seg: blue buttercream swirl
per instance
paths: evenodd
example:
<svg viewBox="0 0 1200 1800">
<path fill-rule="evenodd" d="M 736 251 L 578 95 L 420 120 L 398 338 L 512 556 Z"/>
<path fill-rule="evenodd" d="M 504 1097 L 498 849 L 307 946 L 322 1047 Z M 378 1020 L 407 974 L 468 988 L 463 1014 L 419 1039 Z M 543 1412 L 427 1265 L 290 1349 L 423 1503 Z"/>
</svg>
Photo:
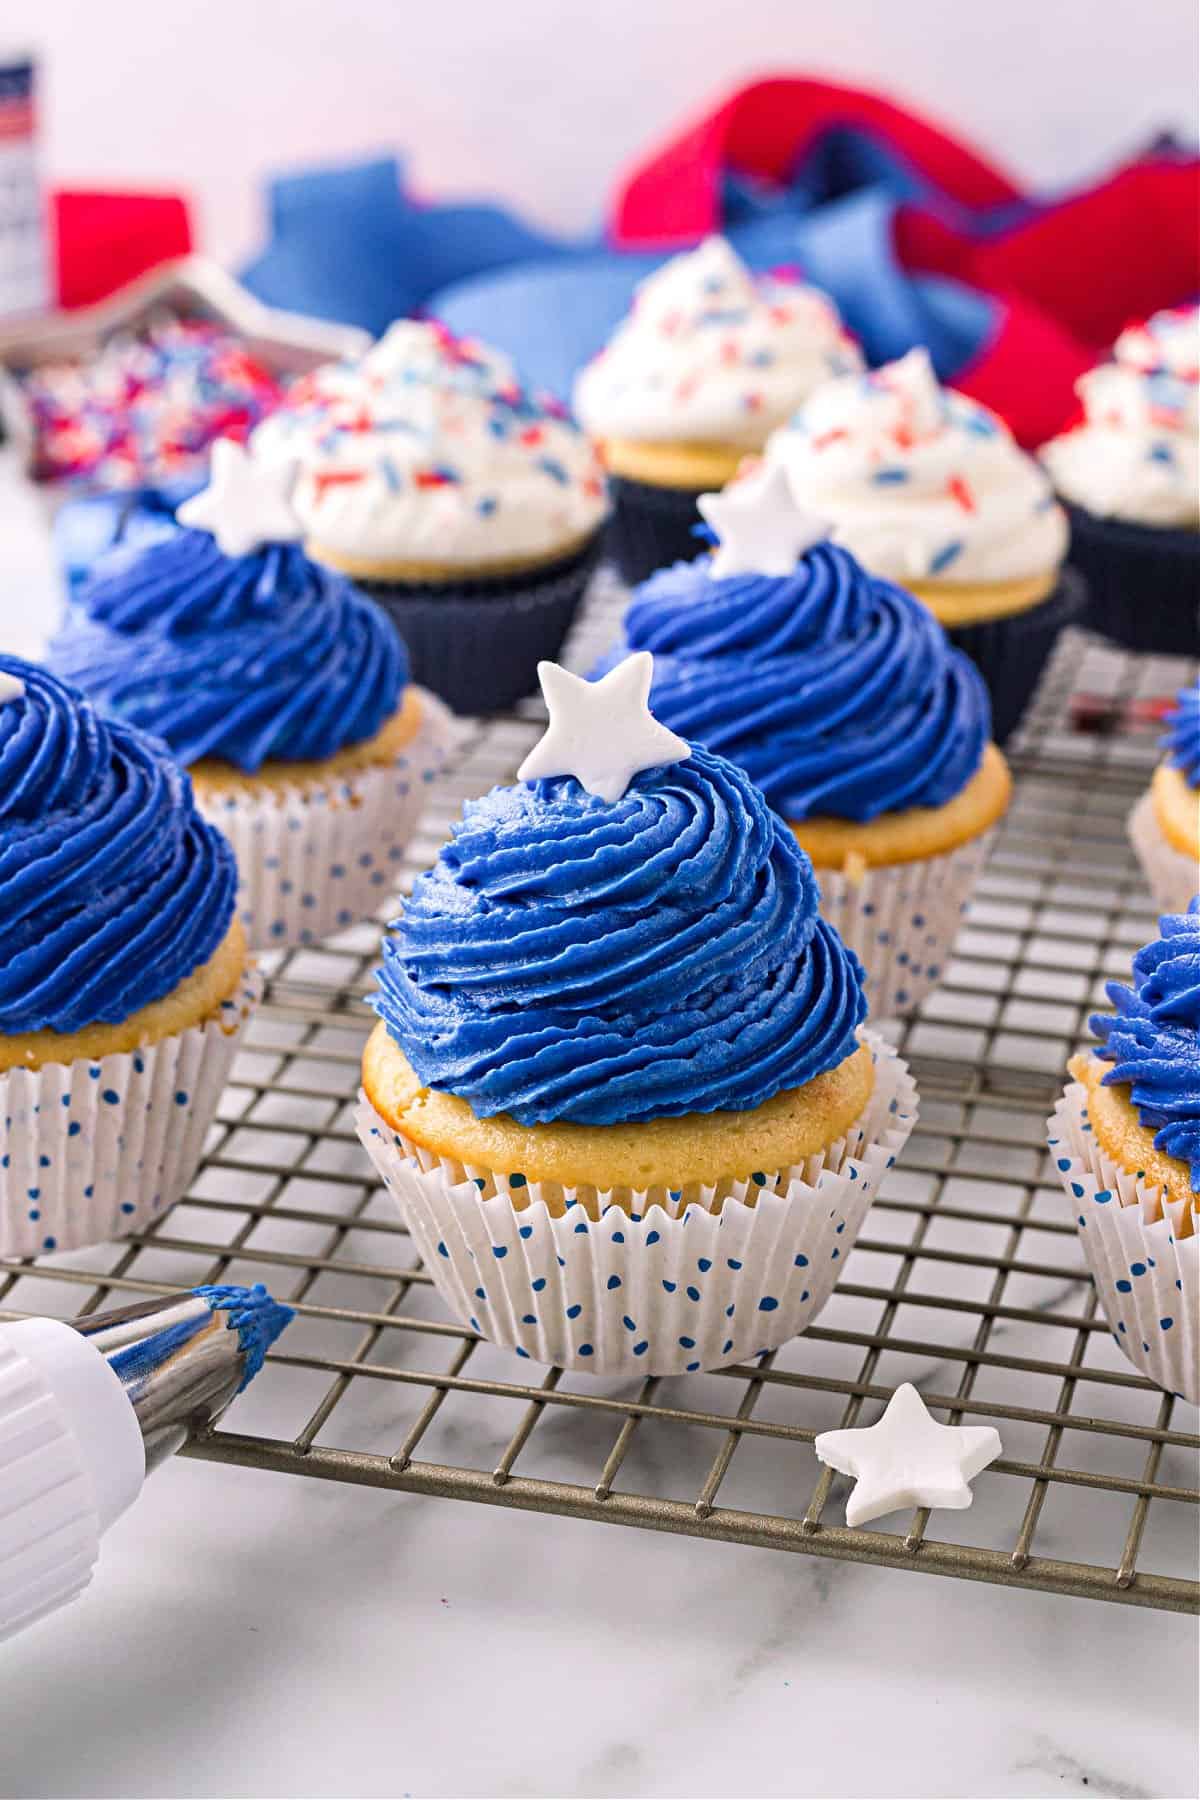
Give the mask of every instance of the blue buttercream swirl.
<svg viewBox="0 0 1200 1800">
<path fill-rule="evenodd" d="M 822 541 L 807 552 L 786 577 L 742 574 L 714 580 L 707 555 L 659 571 L 637 589 L 624 618 L 624 642 L 595 673 L 637 649 L 655 654 L 651 708 L 662 723 L 743 767 L 782 817 L 798 822 L 821 814 L 860 822 L 911 806 L 937 806 L 958 795 L 978 769 L 992 724 L 987 690 L 973 663 L 951 646 L 934 616 L 914 596 L 867 572 L 845 548 Z"/>
<path fill-rule="evenodd" d="M 171 991 L 214 953 L 232 924 L 237 871 L 230 845 L 196 813 L 189 779 L 161 744 L 124 725 L 102 720 L 88 700 L 37 666 L 3 656 L 0 668 L 24 682 L 25 695 L 0 705 L 0 1031 L 8 1035 L 45 1029 L 68 1034 L 93 1023 L 117 1023 Z"/>
<path fill-rule="evenodd" d="M 1188 787 L 1200 789 L 1200 682 L 1178 692 L 1176 708 L 1166 716 L 1168 729 L 1162 741 L 1168 755 L 1168 763 L 1181 771 Z"/>
<path fill-rule="evenodd" d="M 1105 1085 L 1127 1083 L 1142 1126 L 1155 1133 L 1154 1146 L 1188 1165 L 1193 1192 L 1200 1192 L 1200 894 L 1191 903 L 1186 915 L 1166 915 L 1160 919 L 1160 936 L 1136 954 L 1133 963 L 1133 986 L 1111 982 L 1106 990 L 1116 1009 L 1116 1016 L 1094 1015 L 1089 1023 L 1102 1042 L 1098 1054 L 1115 1065 L 1104 1078 Z"/>
<path fill-rule="evenodd" d="M 480 1117 L 506 1112 L 524 1126 L 557 1120 L 606 1125 L 720 1109 L 746 1110 L 839 1064 L 856 1048 L 855 1029 L 866 1015 L 860 964 L 818 912 L 818 890 L 809 861 L 742 772 L 697 746 L 688 759 L 636 775 L 621 800 L 606 803 L 569 776 L 497 789 L 470 803 L 433 869 L 420 876 L 386 944 L 374 1006 L 424 1084 L 463 1097 Z"/>
<path fill-rule="evenodd" d="M 318 761 L 374 735 L 397 708 L 408 670 L 405 648 L 389 618 L 343 576 L 310 560 L 297 545 L 271 545 L 238 558 L 225 555 L 208 532 L 183 529 L 168 539 L 106 566 L 80 592 L 62 631 L 50 646 L 47 660 L 56 673 L 78 684 L 105 710 L 163 738 L 185 766 L 211 756 L 253 773 L 266 761 Z"/>
</svg>

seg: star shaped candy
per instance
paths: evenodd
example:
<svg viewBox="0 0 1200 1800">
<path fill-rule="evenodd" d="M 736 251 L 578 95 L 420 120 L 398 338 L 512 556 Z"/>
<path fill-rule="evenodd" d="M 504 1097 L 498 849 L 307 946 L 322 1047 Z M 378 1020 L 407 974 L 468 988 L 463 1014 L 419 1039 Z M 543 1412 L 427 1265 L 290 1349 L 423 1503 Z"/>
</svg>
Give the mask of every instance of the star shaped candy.
<svg viewBox="0 0 1200 1800">
<path fill-rule="evenodd" d="M 517 778 L 524 781 L 568 775 L 575 777 L 586 790 L 611 803 L 623 797 L 632 778 L 640 771 L 687 759 L 692 754 L 689 743 L 659 723 L 650 712 L 648 702 L 653 673 L 653 657 L 644 651 L 630 655 L 595 683 L 575 676 L 551 661 L 538 664 L 539 679 L 550 717 L 546 732 L 521 763 Z"/>
<path fill-rule="evenodd" d="M 970 1481 L 1000 1454 L 1002 1445 L 995 1428 L 945 1426 L 932 1419 L 914 1385 L 906 1382 L 896 1389 L 882 1417 L 873 1426 L 825 1432 L 817 1437 L 813 1447 L 819 1460 L 856 1481 L 846 1506 L 846 1523 L 853 1527 L 899 1509 L 917 1507 L 962 1509 L 972 1504 Z"/>
<path fill-rule="evenodd" d="M 10 701 L 22 698 L 26 692 L 25 683 L 18 677 L 4 671 L 0 669 L 0 706 Z"/>
<path fill-rule="evenodd" d="M 761 473 L 734 483 L 719 493 L 701 495 L 697 503 L 700 514 L 720 539 L 709 571 L 715 580 L 750 572 L 774 577 L 789 575 L 806 549 L 829 536 L 830 525 L 804 512 L 795 502 L 786 473 L 780 464 L 771 464 Z"/>
<path fill-rule="evenodd" d="M 211 532 L 223 554 L 233 557 L 248 555 L 266 545 L 299 542 L 304 531 L 289 499 L 295 473 L 294 462 L 266 464 L 233 439 L 219 439 L 213 444 L 209 486 L 178 507 L 177 520 L 189 528 Z"/>
</svg>

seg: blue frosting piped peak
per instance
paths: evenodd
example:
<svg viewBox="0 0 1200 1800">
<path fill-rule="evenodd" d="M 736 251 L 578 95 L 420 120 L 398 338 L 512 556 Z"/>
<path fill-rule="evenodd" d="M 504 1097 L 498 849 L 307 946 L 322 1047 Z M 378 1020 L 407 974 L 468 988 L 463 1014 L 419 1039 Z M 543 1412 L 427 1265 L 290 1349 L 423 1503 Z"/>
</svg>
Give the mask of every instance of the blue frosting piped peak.
<svg viewBox="0 0 1200 1800">
<path fill-rule="evenodd" d="M 211 756 L 253 773 L 267 760 L 318 761 L 374 735 L 396 709 L 409 671 L 404 646 L 388 616 L 345 577 L 314 562 L 296 544 L 274 544 L 241 556 L 225 555 L 208 532 L 181 529 L 166 540 L 107 564 L 80 592 L 48 654 L 49 665 L 113 714 L 162 737 L 185 766 Z"/>
<path fill-rule="evenodd" d="M 96 1023 L 117 1023 L 171 991 L 214 953 L 230 927 L 235 907 L 236 871 L 232 849 L 195 809 L 190 781 L 159 742 L 115 721 L 105 721 L 84 697 L 35 664 L 0 656 L 0 669 L 23 682 L 24 694 L 0 704 L 0 1032 L 11 1034 L 46 1029 L 67 1034 Z"/>
<path fill-rule="evenodd" d="M 602 801 L 569 776 L 497 789 L 470 803 L 433 869 L 420 876 L 386 944 L 374 1005 L 423 1083 L 464 1098 L 480 1117 L 505 1112 L 524 1125 L 560 1120 L 604 1125 L 721 1109 L 748 1110 L 840 1063 L 856 1048 L 855 1029 L 866 1015 L 860 964 L 818 912 L 818 888 L 808 859 L 741 770 L 697 746 L 687 759 L 637 774 L 620 800 Z"/>
<path fill-rule="evenodd" d="M 1180 770 L 1189 788 L 1200 788 L 1200 682 L 1178 692 L 1176 708 L 1166 716 L 1167 731 L 1162 741 L 1170 764 Z"/>
<path fill-rule="evenodd" d="M 781 816 L 797 822 L 823 815 L 858 821 L 913 806 L 938 806 L 958 794 L 978 770 L 991 728 L 990 704 L 982 679 L 969 659 L 951 647 L 940 624 L 914 596 L 867 572 L 845 548 L 823 541 L 806 552 L 787 576 L 740 574 L 714 580 L 707 555 L 659 571 L 637 589 L 624 619 L 624 642 L 595 672 L 600 673 L 631 650 L 651 650 L 656 660 L 650 705 L 662 724 L 734 761 L 749 774 Z"/>
<path fill-rule="evenodd" d="M 1160 919 L 1160 935 L 1133 958 L 1133 986 L 1112 982 L 1106 987 L 1117 1013 L 1092 1016 L 1091 1028 L 1103 1042 L 1097 1054 L 1114 1064 L 1104 1084 L 1127 1083 L 1142 1126 L 1155 1132 L 1155 1147 L 1189 1165 L 1192 1190 L 1200 1193 L 1200 898 L 1196 896 L 1185 915 L 1166 915 Z"/>
</svg>

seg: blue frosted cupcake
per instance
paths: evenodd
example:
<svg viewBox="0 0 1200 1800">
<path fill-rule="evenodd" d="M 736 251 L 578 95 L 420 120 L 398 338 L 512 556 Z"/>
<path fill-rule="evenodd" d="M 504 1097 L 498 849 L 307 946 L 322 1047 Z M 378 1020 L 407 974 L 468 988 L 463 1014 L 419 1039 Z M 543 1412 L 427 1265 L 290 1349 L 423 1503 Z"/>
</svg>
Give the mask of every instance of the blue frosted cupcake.
<svg viewBox="0 0 1200 1800">
<path fill-rule="evenodd" d="M 254 949 L 314 941 L 376 909 L 417 820 L 427 784 L 439 761 L 442 725 L 436 704 L 408 684 L 405 648 L 385 614 L 343 577 L 307 558 L 278 473 L 256 468 L 239 446 L 221 441 L 214 453 L 214 486 L 179 510 L 184 530 L 103 572 L 85 586 L 49 653 L 49 664 L 111 713 L 160 735 L 191 773 L 199 806 L 230 837 L 241 875 L 240 914 Z"/>
<path fill-rule="evenodd" d="M 447 1305 L 482 1334 L 537 1359 L 604 1372 L 667 1372 L 719 1366 L 783 1341 L 803 1328 L 827 1297 L 882 1174 L 912 1125 L 916 1095 L 902 1066 L 881 1042 L 859 1038 L 865 1009 L 858 963 L 820 916 L 809 861 L 740 769 L 662 729 L 645 708 L 650 659 L 634 658 L 594 686 L 543 664 L 551 727 L 521 769 L 522 781 L 470 803 L 435 868 L 419 879 L 386 945 L 375 1004 L 381 1020 L 365 1049 L 360 1135 L 405 1214 Z"/>
<path fill-rule="evenodd" d="M 1164 911 L 1183 913 L 1200 885 L 1200 683 L 1180 691 L 1175 709 L 1166 717 L 1167 730 L 1161 742 L 1166 753 L 1148 788 L 1131 813 L 1128 824 L 1129 834 L 1156 904 Z"/>
<path fill-rule="evenodd" d="M 1107 986 L 1115 1014 L 1097 1014 L 1089 1021 L 1101 1045 L 1071 1059 L 1072 1080 L 1049 1123 L 1049 1142 L 1101 1303 L 1117 1341 L 1136 1366 L 1160 1386 L 1200 1402 L 1200 1237 L 1196 1234 L 1200 1182 L 1200 897 L 1194 896 L 1185 912 L 1162 917 L 1159 937 L 1134 956 L 1132 986 L 1114 982 Z"/>
<path fill-rule="evenodd" d="M 194 1171 L 245 1021 L 260 991 L 235 914 L 236 871 L 230 846 L 198 813 L 188 779 L 159 743 L 124 725 L 105 722 L 82 696 L 35 665 L 0 657 L 0 914 L 5 926 L 0 954 L 0 1255 L 30 1256 L 140 1229 L 181 1194 Z"/>
<path fill-rule="evenodd" d="M 1004 758 L 991 740 L 987 687 L 970 659 L 950 646 L 933 613 L 902 589 L 866 571 L 848 550 L 823 538 L 820 527 L 801 518 L 777 474 L 764 487 L 702 498 L 702 509 L 723 538 L 717 553 L 661 571 L 636 590 L 625 617 L 623 642 L 610 660 L 640 649 L 654 654 L 653 707 L 668 727 L 740 764 L 788 825 L 816 868 L 824 912 L 864 964 L 872 1013 L 879 1017 L 912 1009 L 940 976 L 996 822 L 1007 807 L 1011 784 Z"/>
</svg>

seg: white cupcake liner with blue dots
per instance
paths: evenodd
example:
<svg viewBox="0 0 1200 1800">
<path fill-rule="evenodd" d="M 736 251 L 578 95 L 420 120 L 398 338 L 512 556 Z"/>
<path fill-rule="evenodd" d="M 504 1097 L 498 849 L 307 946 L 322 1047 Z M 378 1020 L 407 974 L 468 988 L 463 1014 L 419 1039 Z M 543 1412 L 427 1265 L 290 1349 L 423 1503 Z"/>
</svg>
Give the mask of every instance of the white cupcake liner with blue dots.
<svg viewBox="0 0 1200 1800">
<path fill-rule="evenodd" d="M 1127 831 L 1159 913 L 1184 914 L 1191 900 L 1200 889 L 1200 858 L 1180 852 L 1163 834 L 1156 815 L 1151 791 L 1147 790 L 1138 801 L 1127 821 Z"/>
<path fill-rule="evenodd" d="M 869 1105 L 844 1138 L 796 1168 L 709 1187 L 623 1194 L 624 1206 L 602 1192 L 546 1187 L 434 1156 L 394 1132 L 361 1094 L 357 1118 L 359 1136 L 406 1220 L 443 1301 L 463 1323 L 521 1357 L 604 1376 L 666 1375 L 725 1367 L 781 1345 L 808 1327 L 830 1295 L 885 1174 L 899 1155 L 917 1117 L 917 1090 L 906 1066 L 882 1040 L 865 1033 L 875 1061 L 875 1086 Z"/>
<path fill-rule="evenodd" d="M 239 869 L 239 913 L 251 950 L 260 951 L 314 943 L 376 912 L 397 888 L 400 865 L 425 805 L 430 785 L 443 768 L 452 737 L 451 716 L 441 702 L 421 689 L 421 723 L 392 765 L 364 768 L 330 780 L 285 788 L 264 785 L 261 793 L 240 792 L 198 798 L 199 809 L 231 842 Z"/>
<path fill-rule="evenodd" d="M 193 1175 L 248 1019 L 262 997 L 262 977 L 248 967 L 236 992 L 211 1019 L 136 1050 L 31 1069 L 13 1068 L 0 1076 L 3 1128 L 0 1134 L 0 1255 L 30 1257 L 80 1247 L 141 1230 L 181 1196 Z"/>
<path fill-rule="evenodd" d="M 817 874 L 821 897 L 821 912 L 859 957 L 866 973 L 866 993 L 872 1018 L 886 1018 L 910 1012 L 942 978 L 963 916 L 990 849 L 995 834 L 991 830 L 941 855 L 853 872 L 818 869 Z"/>
<path fill-rule="evenodd" d="M 1189 1219 L 1187 1203 L 1167 1201 L 1161 1188 L 1117 1167 L 1098 1144 L 1088 1117 L 1086 1088 L 1080 1083 L 1070 1083 L 1048 1122 L 1048 1143 L 1104 1313 L 1117 1343 L 1135 1366 L 1155 1384 L 1200 1405 L 1200 1237 L 1195 1230 L 1195 1201 Z"/>
</svg>

